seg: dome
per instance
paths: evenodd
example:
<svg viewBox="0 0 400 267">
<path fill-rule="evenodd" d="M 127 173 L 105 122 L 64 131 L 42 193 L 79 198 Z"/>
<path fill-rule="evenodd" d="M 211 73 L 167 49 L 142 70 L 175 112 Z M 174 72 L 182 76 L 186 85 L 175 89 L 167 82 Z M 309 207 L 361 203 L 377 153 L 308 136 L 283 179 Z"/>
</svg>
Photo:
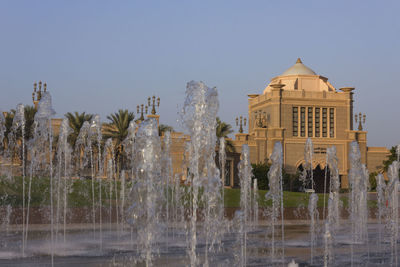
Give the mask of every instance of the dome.
<svg viewBox="0 0 400 267">
<path fill-rule="evenodd" d="M 294 75 L 317 75 L 315 72 L 303 64 L 300 58 L 298 58 L 295 64 L 284 72 L 281 76 Z"/>
</svg>

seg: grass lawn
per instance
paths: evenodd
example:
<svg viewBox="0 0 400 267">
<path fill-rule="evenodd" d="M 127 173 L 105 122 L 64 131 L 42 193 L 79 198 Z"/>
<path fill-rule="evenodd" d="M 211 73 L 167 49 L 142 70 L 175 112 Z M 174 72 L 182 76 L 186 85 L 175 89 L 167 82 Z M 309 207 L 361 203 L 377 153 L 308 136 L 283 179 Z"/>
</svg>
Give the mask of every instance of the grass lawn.
<svg viewBox="0 0 400 267">
<path fill-rule="evenodd" d="M 1 176 L 0 183 L 0 206 L 10 204 L 14 207 L 17 206 L 22 206 L 22 177 L 15 177 L 10 181 Z M 73 207 L 91 206 L 92 198 L 91 192 L 92 188 L 92 180 L 71 180 L 71 189 L 68 195 L 68 206 Z M 33 177 L 32 181 L 31 200 L 31 207 L 43 205 L 49 205 L 49 178 L 37 177 Z M 295 208 L 301 205 L 307 208 L 310 194 L 306 193 L 284 191 L 284 207 L 293 207 Z M 224 197 L 225 207 L 240 207 L 240 189 L 232 189 L 224 188 Z M 259 190 L 259 207 L 272 206 L 272 200 L 265 201 L 265 194 L 269 191 L 265 190 Z M 104 204 L 109 200 L 109 196 L 108 192 L 109 188 L 108 180 L 102 181 L 102 188 L 101 193 Z M 95 196 L 96 204 L 99 199 L 99 179 L 94 180 Z M 318 207 L 323 207 L 323 202 L 324 194 L 318 194 Z M 343 194 L 341 197 L 344 207 L 348 206 L 347 194 Z M 368 201 L 368 207 L 377 207 L 376 201 Z M 326 194 L 325 201 L 327 207 L 328 198 L 328 194 Z M 113 195 L 111 199 L 115 200 L 115 191 L 113 191 Z M 121 183 L 117 183 L 119 193 Z M 129 181 L 126 185 L 128 189 L 130 185 Z M 187 187 L 183 186 L 186 192 Z M 28 177 L 26 181 L 28 187 Z"/>
</svg>

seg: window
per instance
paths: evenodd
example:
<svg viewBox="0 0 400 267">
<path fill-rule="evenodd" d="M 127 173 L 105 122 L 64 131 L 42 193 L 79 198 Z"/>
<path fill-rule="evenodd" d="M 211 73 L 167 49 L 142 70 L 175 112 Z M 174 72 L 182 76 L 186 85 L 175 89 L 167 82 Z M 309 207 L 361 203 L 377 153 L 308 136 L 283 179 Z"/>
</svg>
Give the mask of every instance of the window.
<svg viewBox="0 0 400 267">
<path fill-rule="evenodd" d="M 314 137 L 335 138 L 335 108 L 323 107 L 302 107 L 298 106 L 296 107 L 292 107 L 292 132 L 294 137 Z"/>
<path fill-rule="evenodd" d="M 327 137 L 327 108 L 322 108 L 322 137 Z"/>
<path fill-rule="evenodd" d="M 305 137 L 305 107 L 301 107 L 301 125 L 300 129 L 301 127 L 300 133 L 301 131 L 301 137 Z"/>
<path fill-rule="evenodd" d="M 334 131 L 335 133 L 334 129 L 335 125 L 334 120 L 334 108 L 330 108 L 329 111 L 329 121 L 330 137 L 333 138 L 334 136 Z"/>
<path fill-rule="evenodd" d="M 298 107 L 293 107 L 293 120 L 292 118 L 293 124 L 293 136 L 298 136 Z"/>
<path fill-rule="evenodd" d="M 320 108 L 315 108 L 315 137 L 320 137 Z"/>
<path fill-rule="evenodd" d="M 308 113 L 307 111 L 308 117 L 308 124 L 307 122 L 308 128 L 308 137 L 313 137 L 313 109 L 312 107 L 308 107 Z"/>
</svg>

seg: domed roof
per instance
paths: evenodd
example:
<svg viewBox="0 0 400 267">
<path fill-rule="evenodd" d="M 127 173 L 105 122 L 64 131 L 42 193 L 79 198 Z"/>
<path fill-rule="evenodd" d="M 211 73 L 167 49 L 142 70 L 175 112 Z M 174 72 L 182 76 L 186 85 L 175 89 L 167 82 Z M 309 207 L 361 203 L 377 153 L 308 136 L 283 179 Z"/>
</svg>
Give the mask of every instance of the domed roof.
<svg viewBox="0 0 400 267">
<path fill-rule="evenodd" d="M 317 75 L 314 71 L 303 64 L 300 58 L 298 58 L 295 64 L 284 72 L 281 76 L 294 75 Z"/>
</svg>

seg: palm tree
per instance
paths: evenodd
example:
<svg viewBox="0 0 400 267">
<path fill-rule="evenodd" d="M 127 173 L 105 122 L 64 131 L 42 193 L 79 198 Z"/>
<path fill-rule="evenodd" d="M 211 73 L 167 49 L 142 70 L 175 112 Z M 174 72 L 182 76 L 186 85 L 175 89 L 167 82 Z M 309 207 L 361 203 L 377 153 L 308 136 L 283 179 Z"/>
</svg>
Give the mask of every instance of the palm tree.
<svg viewBox="0 0 400 267">
<path fill-rule="evenodd" d="M 216 118 L 217 124 L 216 131 L 216 135 L 218 138 L 219 139 L 222 137 L 224 137 L 225 141 L 225 145 L 227 153 L 228 152 L 235 152 L 235 149 L 233 145 L 232 141 L 227 139 L 229 134 L 233 133 L 232 127 L 231 125 L 221 121 L 219 117 Z"/>
<path fill-rule="evenodd" d="M 173 127 L 168 125 L 162 124 L 160 124 L 158 128 L 159 128 L 159 135 L 161 136 L 165 134 L 163 133 L 170 131 L 168 132 L 172 132 L 174 131 Z"/>
<path fill-rule="evenodd" d="M 24 107 L 25 125 L 25 139 L 28 140 L 32 138 L 33 137 L 34 125 L 34 118 L 37 111 L 37 110 L 34 106 L 30 106 L 28 105 Z"/>
<path fill-rule="evenodd" d="M 122 143 L 126 138 L 128 134 L 128 130 L 130 122 L 134 120 L 134 113 L 127 110 L 127 109 L 123 110 L 121 109 L 117 112 L 106 117 L 110 122 L 106 124 L 105 131 L 103 136 L 105 139 L 112 138 L 114 142 L 115 150 L 115 156 L 117 160 L 117 166 L 122 168 L 124 160 L 122 156 L 121 161 L 120 159 L 123 154 L 123 148 Z"/>
<path fill-rule="evenodd" d="M 11 109 L 10 112 L 7 112 L 4 117 L 5 117 L 5 125 L 6 131 L 5 129 L 3 143 L 8 146 L 8 135 L 11 131 L 13 121 L 16 111 L 17 110 Z"/>
<path fill-rule="evenodd" d="M 85 121 L 89 121 L 93 118 L 93 114 L 86 114 L 85 112 L 81 113 L 79 113 L 75 111 L 74 114 L 69 112 L 65 114 L 65 116 L 69 121 L 69 126 L 71 127 L 72 131 L 70 135 L 68 141 L 74 149 L 76 141 L 82 126 Z"/>
<path fill-rule="evenodd" d="M 24 139 L 26 144 L 28 142 L 27 141 L 33 137 L 33 132 L 34 118 L 37 111 L 35 107 L 27 105 L 28 106 L 24 106 L 25 133 Z M 3 141 L 3 144 L 7 144 L 7 149 L 9 146 L 9 138 L 8 134 L 12 131 L 11 130 L 16 112 L 16 110 L 12 109 L 10 111 L 5 114 L 5 127 L 6 129 Z M 21 161 L 22 161 L 22 153 L 26 154 L 25 155 L 26 160 L 28 151 L 25 147 L 25 151 L 22 151 L 22 145 L 20 146 L 21 150 L 17 153 L 14 151 L 12 152 L 13 156 L 16 153 Z M 22 133 L 19 129 L 16 133 L 15 137 L 15 141 L 18 142 L 18 143 L 22 141 Z"/>
</svg>

